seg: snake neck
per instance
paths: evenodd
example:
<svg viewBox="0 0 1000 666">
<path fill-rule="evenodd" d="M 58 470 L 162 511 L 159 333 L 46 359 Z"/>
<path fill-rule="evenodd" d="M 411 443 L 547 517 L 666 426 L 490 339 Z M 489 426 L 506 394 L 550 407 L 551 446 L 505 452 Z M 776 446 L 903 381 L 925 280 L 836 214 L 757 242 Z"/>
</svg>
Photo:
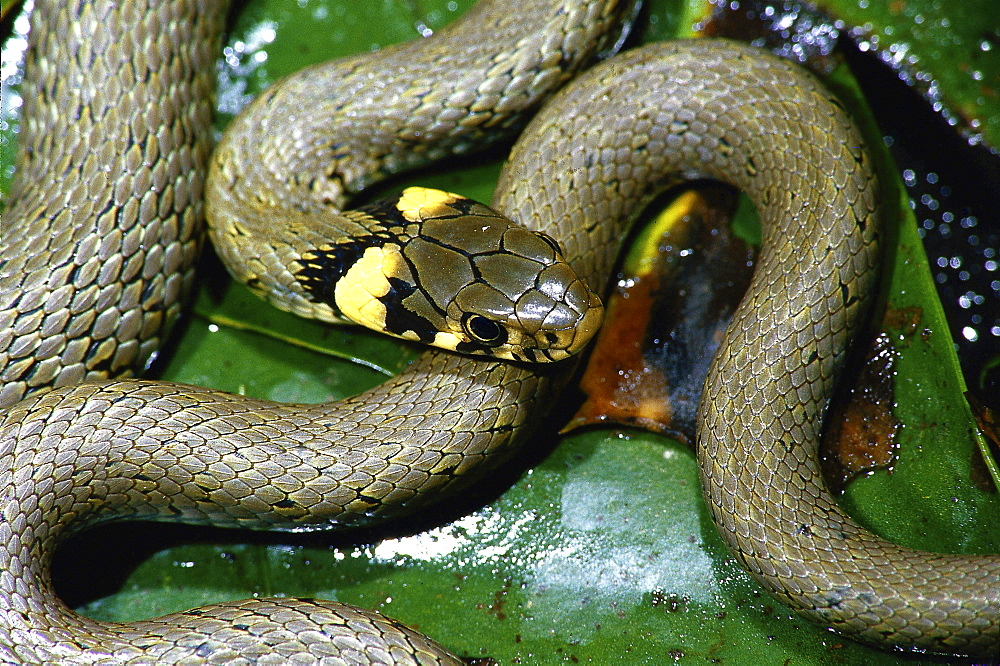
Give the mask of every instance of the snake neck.
<svg viewBox="0 0 1000 666">
<path fill-rule="evenodd" d="M 207 214 L 212 242 L 234 277 L 250 284 L 279 308 L 334 321 L 337 316 L 316 307 L 284 267 L 336 239 L 350 236 L 357 227 L 341 213 L 349 198 L 386 176 L 474 148 L 478 150 L 510 134 L 561 85 L 600 56 L 614 51 L 633 16 L 633 2 L 622 0 L 577 0 L 563 3 L 526 3 L 516 14 L 498 9 L 502 2 L 478 2 L 463 19 L 427 39 L 386 48 L 374 59 L 364 56 L 322 64 L 298 72 L 262 94 L 232 122 L 214 154 L 206 187 Z"/>
</svg>

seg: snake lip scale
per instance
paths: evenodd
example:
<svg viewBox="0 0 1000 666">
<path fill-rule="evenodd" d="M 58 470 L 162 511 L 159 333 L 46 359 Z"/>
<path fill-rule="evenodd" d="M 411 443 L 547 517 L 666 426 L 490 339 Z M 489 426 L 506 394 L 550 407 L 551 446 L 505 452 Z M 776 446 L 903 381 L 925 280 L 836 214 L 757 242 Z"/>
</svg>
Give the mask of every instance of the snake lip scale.
<svg viewBox="0 0 1000 666">
<path fill-rule="evenodd" d="M 712 177 L 740 187 L 761 210 L 762 245 L 754 277 L 712 364 L 698 416 L 698 463 L 707 504 L 732 553 L 767 590 L 798 613 L 855 639 L 886 648 L 994 658 L 1000 651 L 1000 557 L 932 554 L 908 550 L 874 537 L 841 512 L 821 482 L 816 448 L 826 404 L 866 311 L 879 265 L 878 186 L 860 136 L 835 99 L 804 71 L 757 49 L 719 40 L 682 41 L 637 47 L 579 73 L 621 43 L 633 6 L 618 0 L 571 0 L 524 3 L 515 17 L 503 1 L 485 0 L 432 38 L 305 69 L 267 90 L 232 123 L 214 153 L 208 144 L 214 60 L 226 4 L 207 0 L 48 1 L 35 8 L 18 167 L 0 245 L 0 660 L 12 663 L 250 663 L 257 660 L 399 663 L 460 663 L 435 641 L 376 613 L 329 601 L 276 599 L 224 603 L 131 624 L 102 623 L 73 613 L 55 597 L 48 570 L 54 548 L 68 532 L 107 519 L 173 520 L 260 529 L 319 529 L 400 515 L 457 492 L 510 456 L 540 419 L 573 370 L 573 362 L 538 366 L 494 360 L 484 353 L 507 342 L 493 317 L 514 312 L 531 351 L 510 349 L 509 358 L 555 358 L 586 343 L 566 321 L 593 322 L 600 312 L 586 284 L 603 286 L 628 223 L 657 190 L 684 177 Z M 200 245 L 203 216 L 215 247 L 232 272 L 285 309 L 325 319 L 356 313 L 395 333 L 485 355 L 429 351 L 401 375 L 366 393 L 333 404 L 286 405 L 190 386 L 119 378 L 144 365 L 177 315 Z M 391 214 L 341 211 L 350 196 L 388 174 L 500 139 L 540 108 L 516 142 L 490 208 L 444 193 L 416 191 L 402 197 Z M 496 210 L 542 235 L 496 226 L 491 247 L 457 251 L 441 218 L 493 218 Z M 495 298 L 486 310 L 420 280 L 422 259 L 445 257 L 476 289 Z M 319 269 L 330 265 L 338 277 L 325 283 Z M 362 252 L 350 243 L 368 235 Z"/>
</svg>

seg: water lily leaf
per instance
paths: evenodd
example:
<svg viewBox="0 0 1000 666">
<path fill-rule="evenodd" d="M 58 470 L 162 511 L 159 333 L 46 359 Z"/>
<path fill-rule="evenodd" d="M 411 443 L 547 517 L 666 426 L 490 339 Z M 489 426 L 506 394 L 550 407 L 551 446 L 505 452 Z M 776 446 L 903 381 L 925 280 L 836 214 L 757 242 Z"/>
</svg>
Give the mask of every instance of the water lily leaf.
<svg viewBox="0 0 1000 666">
<path fill-rule="evenodd" d="M 262 307 L 262 300 L 243 284 L 230 280 L 221 265 L 211 254 L 202 264 L 200 273 L 202 288 L 197 291 L 191 314 L 190 328 L 204 326 L 209 333 L 239 331 L 254 334 L 321 355 L 342 359 L 356 365 L 365 366 L 385 376 L 397 374 L 423 351 L 419 346 L 403 344 L 363 327 L 347 325 L 325 325 L 318 322 L 309 321 L 272 307 Z M 255 345 L 259 347 L 264 340 L 258 340 Z"/>
<path fill-rule="evenodd" d="M 716 19 L 722 18 L 730 23 L 728 31 L 747 29 L 763 44 L 775 36 L 784 43 L 784 55 L 799 60 L 822 61 L 834 50 L 839 34 L 849 35 L 863 52 L 873 52 L 974 144 L 984 143 L 996 151 L 1000 148 L 1000 24 L 992 0 L 974 0 L 958 3 L 942 3 L 935 0 L 908 0 L 904 2 L 885 2 L 866 0 L 819 0 L 814 3 L 752 1 L 734 4 L 717 0 L 710 0 Z"/>
</svg>

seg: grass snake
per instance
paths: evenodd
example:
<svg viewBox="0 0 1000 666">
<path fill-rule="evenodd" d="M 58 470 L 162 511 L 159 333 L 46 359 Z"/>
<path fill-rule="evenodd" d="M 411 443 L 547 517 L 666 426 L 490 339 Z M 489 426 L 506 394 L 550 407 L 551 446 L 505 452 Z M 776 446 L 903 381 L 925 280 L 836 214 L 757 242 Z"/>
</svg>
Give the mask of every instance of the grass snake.
<svg viewBox="0 0 1000 666">
<path fill-rule="evenodd" d="M 134 380 L 75 382 L 128 374 L 151 356 L 191 282 L 205 192 L 213 240 L 234 271 L 289 309 L 326 318 L 339 314 L 316 304 L 293 274 L 329 254 L 328 228 L 343 236 L 335 210 L 364 186 L 398 170 L 476 147 L 508 133 L 597 54 L 611 52 L 631 8 L 613 0 L 531 3 L 514 15 L 502 2 L 483 2 L 436 37 L 304 71 L 271 88 L 233 124 L 211 161 L 212 176 L 205 187 L 213 57 L 226 10 L 221 2 L 40 3 L 35 12 L 21 153 L 0 247 L 0 419 L 0 598 L 0 659 L 13 662 L 182 661 L 343 656 L 349 660 L 452 660 L 440 646 L 390 619 L 336 603 L 272 599 L 221 604 L 124 626 L 75 615 L 55 598 L 46 568 L 65 533 L 108 518 L 161 519 L 267 529 L 318 529 L 401 514 L 456 491 L 502 460 L 543 416 L 552 392 L 563 386 L 574 364 L 526 365 L 432 351 L 383 386 L 336 404 L 282 405 L 190 386 Z M 577 77 L 545 105 L 521 135 L 499 182 L 492 208 L 557 240 L 565 258 L 588 284 L 604 285 L 627 225 L 653 193 L 681 179 L 711 177 L 739 186 L 761 210 L 763 238 L 756 274 L 713 363 L 699 414 L 698 458 L 708 506 L 732 551 L 767 589 L 798 612 L 866 643 L 945 653 L 995 655 L 1000 645 L 1000 558 L 919 553 L 879 540 L 843 514 L 823 486 L 815 453 L 825 407 L 870 299 L 878 263 L 878 188 L 860 138 L 835 99 L 802 70 L 755 49 L 720 40 L 655 44 L 621 54 Z"/>
</svg>

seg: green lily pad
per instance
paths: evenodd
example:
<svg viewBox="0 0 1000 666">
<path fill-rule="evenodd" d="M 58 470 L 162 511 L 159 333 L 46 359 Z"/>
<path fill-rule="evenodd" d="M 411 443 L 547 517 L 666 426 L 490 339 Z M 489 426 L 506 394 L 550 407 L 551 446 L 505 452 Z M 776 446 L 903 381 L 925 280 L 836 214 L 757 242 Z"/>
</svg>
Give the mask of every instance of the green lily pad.
<svg viewBox="0 0 1000 666">
<path fill-rule="evenodd" d="M 61 549 L 56 576 L 63 594 L 89 616 L 118 621 L 153 616 L 214 601 L 267 595 L 312 596 L 340 600 L 380 610 L 426 632 L 464 656 L 496 658 L 500 663 L 618 662 L 636 664 L 709 659 L 740 663 L 918 663 L 924 661 L 870 650 L 802 620 L 762 591 L 726 552 L 703 503 L 693 454 L 678 443 L 645 433 L 611 430 L 557 438 L 553 422 L 513 465 L 468 496 L 409 521 L 345 535 L 263 535 L 173 526 L 113 525 L 90 531 Z M 285 318 L 237 288 L 205 280 L 180 338 L 159 367 L 159 377 L 283 400 L 321 401 L 361 391 L 407 363 L 413 348 L 343 329 Z M 410 2 L 360 4 L 346 0 L 293 3 L 259 0 L 247 3 L 231 33 L 228 79 L 219 101 L 229 112 L 282 74 L 316 61 L 413 37 L 456 17 L 471 1 L 424 0 L 417 13 Z M 897 393 L 906 430 L 916 433 L 900 454 L 900 468 L 907 450 L 959 440 L 965 448 L 956 456 L 967 464 L 973 449 L 967 415 L 952 401 L 962 383 L 939 312 L 925 261 L 909 235 L 902 196 L 895 189 L 901 232 L 885 297 L 898 307 L 919 306 L 931 335 L 904 338 Z M 919 486 L 884 519 L 882 509 L 903 473 L 865 478 L 870 490 L 849 490 L 849 503 L 862 520 L 902 542 L 942 550 L 1000 551 L 1000 506 L 995 495 L 966 489 L 966 470 L 948 459 L 952 474 L 945 482 Z M 409 180 L 488 200 L 501 157 L 462 160 L 462 171 L 434 171 Z M 698 3 L 648 2 L 642 38 L 663 40 L 685 29 Z M 943 534 L 929 533 L 921 517 L 914 526 L 909 509 L 926 495 L 932 497 L 931 515 L 942 516 Z M 928 395 L 945 396 L 946 406 L 926 405 Z M 947 420 L 955 431 L 943 437 L 934 428 Z M 929 350 L 925 361 L 909 360 L 913 349 Z M 4 171 L 10 166 L 9 152 L 0 152 Z"/>
</svg>

